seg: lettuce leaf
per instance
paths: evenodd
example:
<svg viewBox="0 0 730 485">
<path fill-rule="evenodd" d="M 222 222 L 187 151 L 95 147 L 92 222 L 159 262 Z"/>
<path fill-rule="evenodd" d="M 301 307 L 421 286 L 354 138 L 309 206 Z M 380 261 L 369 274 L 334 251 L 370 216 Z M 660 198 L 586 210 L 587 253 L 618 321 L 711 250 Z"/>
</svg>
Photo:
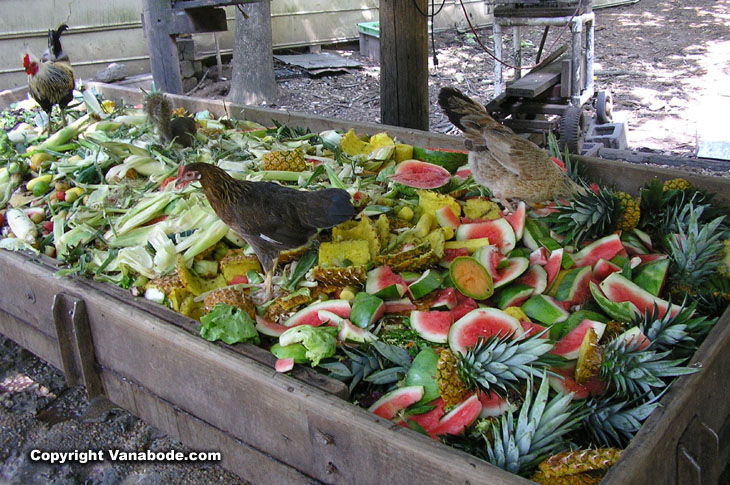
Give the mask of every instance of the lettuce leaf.
<svg viewBox="0 0 730 485">
<path fill-rule="evenodd" d="M 227 304 L 217 303 L 212 310 L 200 319 L 201 324 L 200 333 L 203 338 L 210 341 L 221 340 L 228 344 L 232 344 L 249 341 L 255 344 L 259 344 L 260 340 L 253 321 L 249 315 L 245 311 Z"/>
<path fill-rule="evenodd" d="M 307 350 L 305 355 L 311 362 L 313 367 L 318 365 L 321 359 L 330 357 L 335 354 L 337 341 L 336 334 L 338 330 L 336 327 L 323 326 L 321 327 L 313 327 L 309 325 L 299 325 L 285 331 L 279 338 L 279 343 L 283 348 L 293 344 L 301 343 Z"/>
</svg>

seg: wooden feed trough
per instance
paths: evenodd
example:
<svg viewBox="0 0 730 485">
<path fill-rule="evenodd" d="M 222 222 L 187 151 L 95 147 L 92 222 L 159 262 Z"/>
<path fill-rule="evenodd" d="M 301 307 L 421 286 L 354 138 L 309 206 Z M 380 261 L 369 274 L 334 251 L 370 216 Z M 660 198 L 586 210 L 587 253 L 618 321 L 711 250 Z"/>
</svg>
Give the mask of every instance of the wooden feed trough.
<svg viewBox="0 0 730 485">
<path fill-rule="evenodd" d="M 0 282 L 0 332 L 65 372 L 71 383 L 84 382 L 92 395 L 101 394 L 197 450 L 221 450 L 224 467 L 254 483 L 424 483 L 517 484 L 530 482 L 481 460 L 389 422 L 345 401 L 343 385 L 301 366 L 291 377 L 273 371 L 273 356 L 255 346 L 214 344 L 197 335 L 197 323 L 154 303 L 135 298 L 123 289 L 85 279 L 54 278 L 55 260 L 1 250 L 0 258 L 5 276 Z M 609 484 L 647 483 L 678 484 L 714 483 L 727 462 L 730 449 L 730 401 L 726 397 L 730 364 L 730 312 L 726 312 L 692 359 L 704 370 L 678 379 L 602 483 Z M 268 124 L 273 120 L 317 130 L 354 127 L 356 131 L 374 133 L 385 130 L 407 143 L 456 149 L 463 145 L 459 138 L 373 124 L 345 122 L 287 112 L 228 105 L 221 102 L 172 96 L 174 103 L 193 112 L 206 109 L 218 117 L 224 113 Z M 727 179 L 695 176 L 676 171 L 594 159 L 583 159 L 590 176 L 634 193 L 650 176 L 665 179 L 682 176 L 695 185 L 716 192 L 721 202 L 730 202 Z M 96 87 L 109 99 L 140 103 L 140 91 L 100 85 Z M 0 108 L 14 101 L 12 92 L 0 100 Z"/>
</svg>

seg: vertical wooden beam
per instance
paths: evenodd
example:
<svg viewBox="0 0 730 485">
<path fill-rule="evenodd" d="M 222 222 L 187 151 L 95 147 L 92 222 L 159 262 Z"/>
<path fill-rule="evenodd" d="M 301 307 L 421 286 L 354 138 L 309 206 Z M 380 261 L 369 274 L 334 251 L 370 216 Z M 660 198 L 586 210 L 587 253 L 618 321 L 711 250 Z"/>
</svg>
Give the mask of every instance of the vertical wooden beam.
<svg viewBox="0 0 730 485">
<path fill-rule="evenodd" d="M 142 20 L 150 56 L 150 65 L 155 85 L 157 89 L 173 94 L 183 94 L 182 81 L 175 35 L 170 35 L 170 26 L 172 19 L 172 10 L 170 0 L 143 0 L 143 7 Z"/>
<path fill-rule="evenodd" d="M 428 131 L 429 126 L 428 57 L 427 18 L 418 11 L 427 12 L 428 4 L 427 0 L 381 0 L 379 9 L 380 35 L 380 85 L 381 123 Z"/>
</svg>

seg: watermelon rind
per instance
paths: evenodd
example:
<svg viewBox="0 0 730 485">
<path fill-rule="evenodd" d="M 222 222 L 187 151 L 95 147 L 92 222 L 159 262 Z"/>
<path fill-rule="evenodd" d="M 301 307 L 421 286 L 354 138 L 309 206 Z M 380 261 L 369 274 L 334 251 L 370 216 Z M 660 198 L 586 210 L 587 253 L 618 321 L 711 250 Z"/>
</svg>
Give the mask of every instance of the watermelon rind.
<svg viewBox="0 0 730 485">
<path fill-rule="evenodd" d="M 468 153 L 449 151 L 433 150 L 415 146 L 413 148 L 413 158 L 443 167 L 451 173 L 455 173 L 458 169 L 467 163 L 468 157 Z"/>
<path fill-rule="evenodd" d="M 396 417 L 399 412 L 416 403 L 422 399 L 424 392 L 424 387 L 420 385 L 415 386 L 407 386 L 399 388 L 387 393 L 370 406 L 369 411 L 377 415 L 382 418 L 390 420 Z"/>
<path fill-rule="evenodd" d="M 422 276 L 411 284 L 410 284 L 408 288 L 411 294 L 414 299 L 420 299 L 440 287 L 442 283 L 442 279 L 439 273 L 432 269 L 429 269 L 424 272 Z"/>
<path fill-rule="evenodd" d="M 681 309 L 681 307 L 660 298 L 643 289 L 625 277 L 618 273 L 612 273 L 599 284 L 600 288 L 605 296 L 610 300 L 618 303 L 625 302 L 630 302 L 637 308 L 639 312 L 645 312 L 651 310 L 656 306 L 659 313 L 659 317 L 663 317 L 668 310 L 672 316 L 676 315 Z"/>
<path fill-rule="evenodd" d="M 547 274 L 543 266 L 536 264 L 531 264 L 527 271 L 517 279 L 517 283 L 526 284 L 534 288 L 534 294 L 542 294 L 547 288 Z"/>
<path fill-rule="evenodd" d="M 667 258 L 650 261 L 639 265 L 633 275 L 632 280 L 638 286 L 655 296 L 659 295 L 663 286 L 668 271 L 670 260 Z"/>
<path fill-rule="evenodd" d="M 456 240 L 461 241 L 487 237 L 490 243 L 497 246 L 502 254 L 507 254 L 516 246 L 516 239 L 514 230 L 507 220 L 502 218 L 481 222 L 463 224 L 459 227 L 456 233 Z"/>
<path fill-rule="evenodd" d="M 306 357 L 307 349 L 300 343 L 296 343 L 285 346 L 280 345 L 279 343 L 274 343 L 270 349 L 271 353 L 278 359 L 284 359 L 293 358 L 295 363 L 300 364 L 308 363 L 311 361 Z"/>
<path fill-rule="evenodd" d="M 515 283 L 506 287 L 500 291 L 496 298 L 497 307 L 504 309 L 511 306 L 519 306 L 531 296 L 535 291 L 532 286 L 520 283 Z"/>
<path fill-rule="evenodd" d="M 472 424 L 480 415 L 482 407 L 477 395 L 473 395 L 456 406 L 451 411 L 441 418 L 438 426 L 433 430 L 433 434 L 440 435 L 448 434 L 451 435 L 457 435 L 462 433 L 464 428 Z"/>
<path fill-rule="evenodd" d="M 609 318 L 602 314 L 594 311 L 581 309 L 571 313 L 570 317 L 565 321 L 550 327 L 550 338 L 557 341 L 580 324 L 584 320 L 588 319 L 605 323 L 609 322 Z"/>
<path fill-rule="evenodd" d="M 564 321 L 569 318 L 569 314 L 558 301 L 547 295 L 537 294 L 532 296 L 520 307 L 530 318 L 538 321 L 546 325 L 550 325 Z"/>
<path fill-rule="evenodd" d="M 451 281 L 456 289 L 462 294 L 476 300 L 482 300 L 492 296 L 494 289 L 493 281 L 490 274 L 479 261 L 472 257 L 465 256 L 461 256 L 454 259 L 451 263 L 449 269 L 449 273 Z M 474 275 L 470 275 L 465 279 L 461 279 L 459 273 L 459 265 L 469 265 L 477 274 L 475 277 L 481 279 L 477 282 Z"/>
<path fill-rule="evenodd" d="M 494 289 L 499 288 L 515 280 L 523 274 L 529 268 L 529 262 L 528 258 L 522 257 L 512 257 L 507 260 L 508 264 L 506 268 L 500 269 L 497 272 L 497 279 L 494 283 Z"/>
<path fill-rule="evenodd" d="M 592 328 L 595 332 L 599 341 L 606 328 L 606 324 L 601 322 L 586 319 L 555 343 L 555 347 L 551 350 L 550 354 L 558 355 L 570 360 L 578 358 L 581 345 L 588 330 Z"/>
<path fill-rule="evenodd" d="M 360 291 L 355 296 L 353 300 L 350 318 L 351 322 L 361 328 L 370 328 L 382 315 L 385 311 L 385 304 L 382 299 L 366 292 Z"/>
<path fill-rule="evenodd" d="M 620 322 L 631 322 L 640 311 L 630 302 L 623 302 L 619 303 L 609 300 L 595 283 L 591 282 L 589 285 L 590 290 L 594 300 L 605 314 Z"/>
<path fill-rule="evenodd" d="M 272 337 L 279 337 L 282 333 L 288 329 L 286 326 L 272 322 L 257 314 L 255 317 L 256 322 L 255 327 L 257 331 L 261 334 L 266 335 Z"/>
<path fill-rule="evenodd" d="M 433 164 L 416 160 L 405 160 L 397 164 L 394 175 L 389 176 L 391 180 L 409 187 L 421 189 L 433 189 L 441 187 L 449 183 L 451 179 L 451 175 L 449 171 L 438 165 Z"/>
<path fill-rule="evenodd" d="M 436 343 L 446 343 L 449 330 L 453 322 L 453 317 L 449 311 L 423 311 L 413 310 L 410 316 L 410 325 L 422 338 L 428 341 Z"/>
<path fill-rule="evenodd" d="M 436 351 L 433 348 L 429 347 L 420 351 L 413 360 L 406 375 L 404 384 L 407 386 L 423 386 L 424 390 L 423 396 L 419 403 L 425 404 L 439 397 L 439 391 L 437 377 L 436 378 L 437 365 L 439 357 Z"/>
<path fill-rule="evenodd" d="M 327 300 L 316 302 L 300 310 L 282 324 L 286 327 L 292 327 L 298 325 L 306 324 L 314 326 L 318 326 L 322 324 L 322 320 L 319 319 L 318 314 L 319 310 L 325 310 L 333 313 L 343 318 L 349 318 L 351 313 L 351 308 L 350 303 L 346 300 Z"/>
<path fill-rule="evenodd" d="M 480 337 L 485 338 L 494 335 L 504 336 L 509 335 L 516 337 L 524 333 L 523 329 L 518 320 L 501 310 L 494 308 L 478 308 L 471 311 L 462 317 L 451 326 L 448 336 L 448 343 L 452 351 L 464 354 L 468 347 L 474 346 Z"/>
<path fill-rule="evenodd" d="M 367 293 L 386 300 L 391 299 L 397 299 L 402 298 L 406 291 L 407 287 L 403 278 L 393 272 L 390 267 L 383 265 L 370 270 L 367 274 L 366 285 L 365 289 Z"/>
<path fill-rule="evenodd" d="M 346 319 L 341 319 L 338 326 L 339 327 L 338 340 L 342 342 L 351 342 L 360 343 L 373 342 L 378 339 L 374 334 L 363 328 L 356 326 Z"/>
<path fill-rule="evenodd" d="M 567 271 L 567 272 L 560 282 L 555 295 L 557 300 L 567 302 L 574 304 L 580 303 L 581 301 L 589 296 L 589 290 L 588 285 L 591 280 L 592 274 L 592 266 L 584 266 Z"/>
<path fill-rule="evenodd" d="M 623 245 L 619 235 L 615 234 L 611 234 L 594 241 L 573 255 L 573 260 L 576 266 L 592 266 L 600 259 L 604 259 L 609 260 L 621 252 Z"/>
</svg>

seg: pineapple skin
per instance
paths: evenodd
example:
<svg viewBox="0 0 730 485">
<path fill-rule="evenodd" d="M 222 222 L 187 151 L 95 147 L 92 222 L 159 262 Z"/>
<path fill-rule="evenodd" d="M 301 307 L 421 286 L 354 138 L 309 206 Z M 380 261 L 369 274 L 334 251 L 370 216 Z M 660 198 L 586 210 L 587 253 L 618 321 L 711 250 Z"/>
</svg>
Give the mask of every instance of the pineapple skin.
<svg viewBox="0 0 730 485">
<path fill-rule="evenodd" d="M 456 405 L 463 400 L 468 391 L 466 385 L 460 377 L 460 367 L 458 359 L 450 349 L 443 349 L 440 354 L 437 364 L 437 381 L 440 395 L 447 407 Z"/>
<path fill-rule="evenodd" d="M 209 293 L 204 300 L 204 308 L 206 312 L 210 312 L 217 303 L 224 303 L 238 308 L 246 312 L 253 320 L 255 317 L 255 311 L 254 306 L 242 290 L 236 290 L 232 288 L 220 288 Z"/>
<path fill-rule="evenodd" d="M 607 471 L 619 458 L 621 450 L 613 448 L 592 449 L 561 452 L 546 459 L 538 465 L 538 470 L 531 478 L 534 482 L 546 484 L 588 484 L 599 483 Z"/>
<path fill-rule="evenodd" d="M 302 148 L 298 148 L 290 151 L 274 151 L 264 154 L 263 158 L 263 170 L 302 172 L 306 169 L 306 162 Z"/>
</svg>

